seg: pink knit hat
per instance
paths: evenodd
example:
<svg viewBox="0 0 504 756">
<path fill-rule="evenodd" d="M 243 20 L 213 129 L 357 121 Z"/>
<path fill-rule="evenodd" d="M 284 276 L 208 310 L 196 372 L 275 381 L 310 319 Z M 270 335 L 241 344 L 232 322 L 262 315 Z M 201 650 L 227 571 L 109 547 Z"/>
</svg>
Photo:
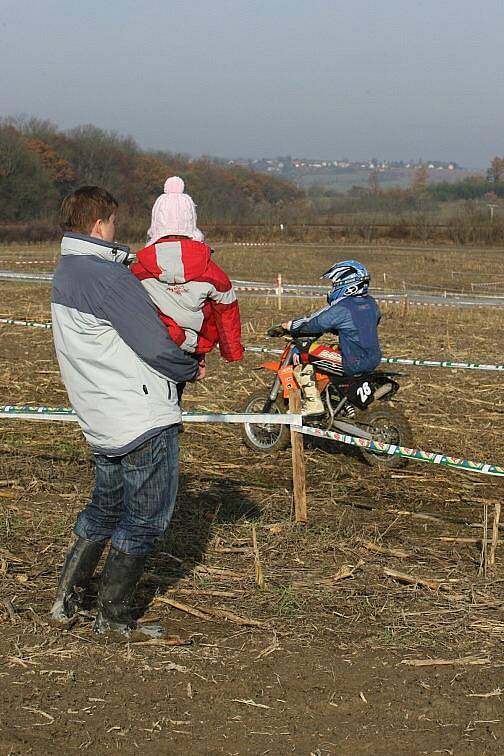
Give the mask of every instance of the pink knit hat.
<svg viewBox="0 0 504 756">
<path fill-rule="evenodd" d="M 184 182 L 179 176 L 172 176 L 167 179 L 164 185 L 164 193 L 157 198 L 152 210 L 151 226 L 148 231 L 149 242 L 154 242 L 164 236 L 173 235 L 185 236 L 198 241 L 203 241 L 204 236 L 197 226 L 197 220 L 196 207 L 191 197 L 184 193 Z"/>
</svg>

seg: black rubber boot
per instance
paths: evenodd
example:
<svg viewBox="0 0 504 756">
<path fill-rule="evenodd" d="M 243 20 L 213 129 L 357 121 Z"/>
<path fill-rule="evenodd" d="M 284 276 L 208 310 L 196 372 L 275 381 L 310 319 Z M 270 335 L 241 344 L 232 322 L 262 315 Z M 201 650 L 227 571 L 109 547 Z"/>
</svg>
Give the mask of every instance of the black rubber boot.
<svg viewBox="0 0 504 756">
<path fill-rule="evenodd" d="M 125 554 L 111 547 L 102 575 L 98 598 L 98 609 L 94 629 L 98 634 L 111 633 L 118 633 L 125 636 L 130 637 L 132 633 L 138 633 L 150 637 L 159 638 L 165 635 L 164 627 L 157 625 L 145 626 L 137 623 L 131 615 L 134 597 L 138 583 L 143 573 L 147 556 L 136 556 Z"/>
<path fill-rule="evenodd" d="M 85 592 L 88 587 L 104 548 L 105 544 L 91 541 L 75 535 L 70 543 L 59 580 L 56 599 L 50 611 L 50 618 L 53 624 L 60 625 L 65 625 L 75 618 L 78 612 L 82 609 Z"/>
</svg>

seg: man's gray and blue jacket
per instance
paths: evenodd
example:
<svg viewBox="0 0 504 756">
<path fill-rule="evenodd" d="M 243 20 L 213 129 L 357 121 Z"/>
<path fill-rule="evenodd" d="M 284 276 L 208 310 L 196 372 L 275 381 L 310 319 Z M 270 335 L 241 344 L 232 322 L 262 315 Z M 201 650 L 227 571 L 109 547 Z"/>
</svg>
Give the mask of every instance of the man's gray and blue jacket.
<svg viewBox="0 0 504 756">
<path fill-rule="evenodd" d="M 67 233 L 62 240 L 60 261 L 53 278 L 52 301 L 52 316 L 54 343 L 63 380 L 70 400 L 86 438 L 94 452 L 111 456 L 126 454 L 165 428 L 181 422 L 176 383 L 193 379 L 198 369 L 196 362 L 176 346 L 169 336 L 145 290 L 125 265 L 117 263 L 113 243 L 74 233 Z"/>
<path fill-rule="evenodd" d="M 377 327 L 380 319 L 379 307 L 373 297 L 369 295 L 362 295 L 353 297 L 348 297 L 328 305 L 314 313 L 305 317 L 291 321 L 289 331 L 295 336 L 318 336 L 324 333 L 332 333 L 339 336 L 339 346 L 342 356 L 342 365 L 345 376 L 374 370 L 380 362 L 381 356 Z"/>
</svg>

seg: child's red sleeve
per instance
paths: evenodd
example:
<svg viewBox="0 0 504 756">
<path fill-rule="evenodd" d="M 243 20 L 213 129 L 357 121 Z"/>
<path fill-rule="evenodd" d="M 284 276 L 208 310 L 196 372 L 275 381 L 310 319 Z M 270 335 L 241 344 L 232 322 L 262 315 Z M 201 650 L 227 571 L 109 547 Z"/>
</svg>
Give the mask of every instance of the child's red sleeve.
<svg viewBox="0 0 504 756">
<path fill-rule="evenodd" d="M 205 273 L 205 278 L 212 286 L 209 295 L 209 299 L 218 334 L 220 352 L 223 358 L 229 361 L 241 360 L 245 349 L 241 343 L 241 323 L 239 305 L 231 281 L 225 272 L 217 265 L 212 260 Z"/>
</svg>

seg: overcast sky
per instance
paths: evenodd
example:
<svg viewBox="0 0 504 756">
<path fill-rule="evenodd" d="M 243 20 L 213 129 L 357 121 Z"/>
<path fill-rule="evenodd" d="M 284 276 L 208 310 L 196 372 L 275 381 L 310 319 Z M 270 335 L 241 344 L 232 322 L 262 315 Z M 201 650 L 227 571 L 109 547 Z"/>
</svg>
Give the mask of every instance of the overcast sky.
<svg viewBox="0 0 504 756">
<path fill-rule="evenodd" d="M 88 122 L 132 136 L 144 147 L 199 154 L 254 157 L 284 155 L 335 158 L 439 159 L 455 160 L 471 168 L 485 167 L 492 155 L 504 153 L 504 113 L 502 49 L 504 32 L 504 1 L 495 0 L 303 0 L 83 0 L 0 0 L 0 115 L 28 114 L 51 120 L 64 129 Z"/>
</svg>

